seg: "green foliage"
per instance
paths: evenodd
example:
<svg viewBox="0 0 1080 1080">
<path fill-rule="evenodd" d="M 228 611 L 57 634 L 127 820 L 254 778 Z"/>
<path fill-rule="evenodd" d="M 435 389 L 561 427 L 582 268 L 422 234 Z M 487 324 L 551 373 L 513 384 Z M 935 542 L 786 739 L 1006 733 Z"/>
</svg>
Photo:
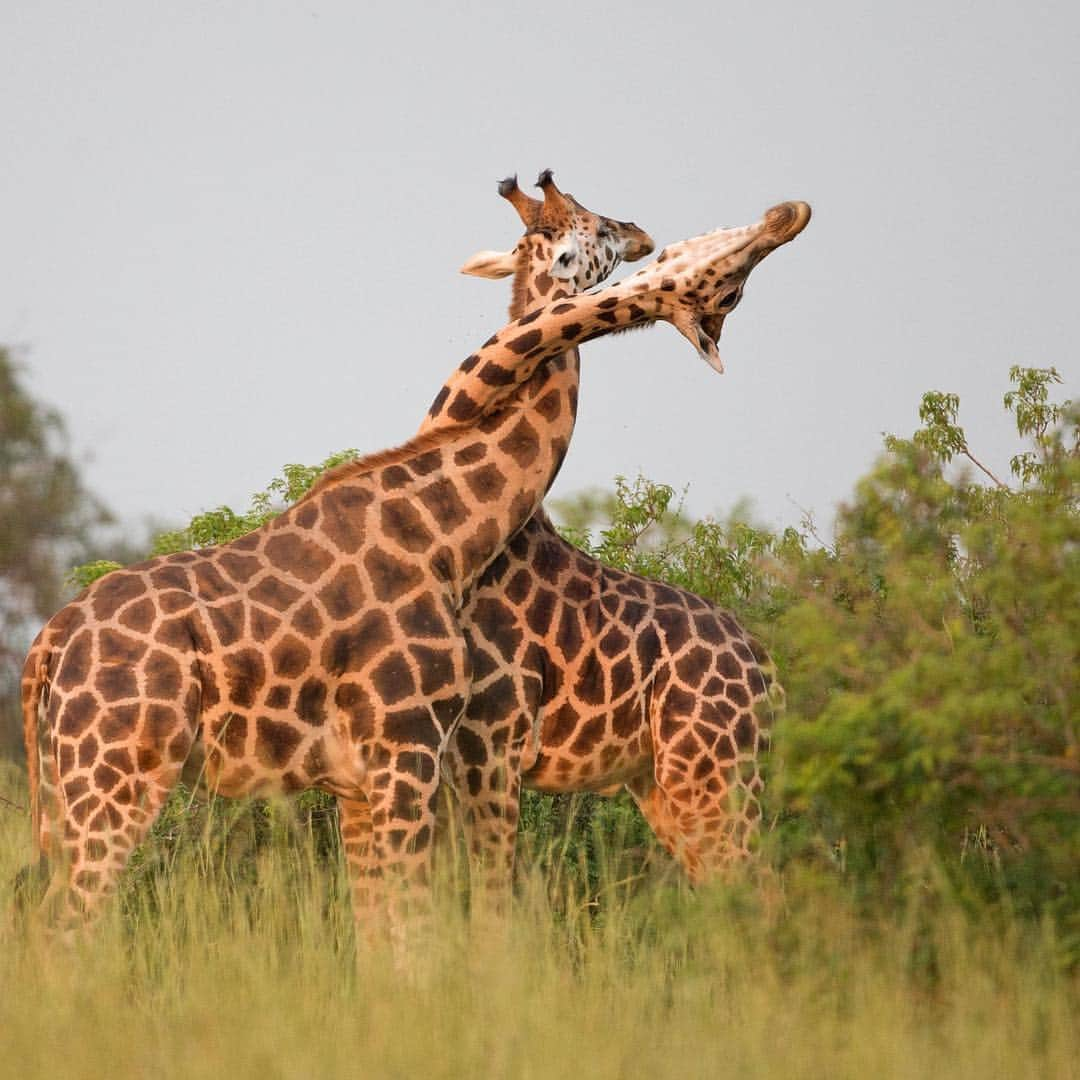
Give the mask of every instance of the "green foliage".
<svg viewBox="0 0 1080 1080">
<path fill-rule="evenodd" d="M 0 756 L 19 752 L 18 681 L 26 650 L 38 626 L 60 606 L 65 594 L 64 568 L 74 561 L 92 556 L 100 529 L 112 520 L 103 505 L 88 492 L 68 447 L 65 425 L 57 412 L 33 398 L 24 383 L 22 369 L 10 351 L 0 346 Z"/>
<path fill-rule="evenodd" d="M 1061 384 L 1061 377 L 1055 368 L 1041 369 L 1013 366 L 1010 370 L 1010 379 L 1017 387 L 1004 395 L 1004 407 L 1014 413 L 1018 433 L 1033 440 L 1035 447 L 1011 458 L 1010 466 L 1012 473 L 1024 484 L 1044 482 L 1050 478 L 1047 468 L 1047 456 L 1052 462 L 1056 455 L 1053 441 L 1060 436 L 1060 427 L 1065 424 L 1072 408 L 1070 400 L 1056 405 L 1048 401 L 1050 384 Z M 1074 422 L 1072 453 L 1077 454 L 1076 427 Z"/>
<path fill-rule="evenodd" d="M 1066 406 L 1047 406 L 1042 392 L 1050 373 L 1013 370 L 1019 389 L 1005 399 L 1016 410 L 1018 433 L 1033 438 L 1025 489 L 988 491 L 944 470 L 953 453 L 969 454 L 954 395 L 927 394 L 921 414 L 927 425 L 910 440 L 889 439 L 887 454 L 858 485 L 853 501 L 841 508 L 832 547 L 807 551 L 787 564 L 795 600 L 781 615 L 775 628 L 791 712 L 777 735 L 783 786 L 774 796 L 786 812 L 809 816 L 827 846 L 842 849 L 846 867 L 873 887 L 903 890 L 913 851 L 923 846 L 934 852 L 958 885 L 1035 912 L 1049 910 L 1071 922 L 1080 905 L 1080 747 L 1077 729 L 1077 645 L 1080 640 L 1080 523 L 1075 502 L 1080 465 L 1075 446 L 1077 414 Z M 1033 421 L 1029 402 L 1044 410 Z"/>
<path fill-rule="evenodd" d="M 1003 901 L 1018 911 L 1054 914 L 1075 956 L 1080 953 L 1080 733 L 1076 729 L 1080 635 L 1080 462 L 1075 405 L 1049 402 L 1048 386 L 1061 380 L 1054 369 L 1013 369 L 1005 403 L 1025 444 L 1013 463 L 1023 487 L 1012 491 L 976 459 L 959 422 L 959 397 L 934 391 L 924 396 L 919 412 L 923 425 L 910 439 L 888 438 L 884 454 L 839 512 L 833 538 L 824 543 L 809 522 L 778 535 L 736 520 L 689 523 L 673 505 L 674 492 L 664 485 L 619 480 L 613 499 L 577 507 L 575 539 L 604 562 L 692 589 L 730 608 L 771 647 L 788 694 L 789 712 L 774 734 L 773 779 L 767 794 L 772 850 L 782 866 L 805 861 L 840 870 L 869 902 L 910 902 L 926 888 L 927 866 L 943 866 L 950 887 L 971 900 Z M 991 489 L 947 468 L 955 457 L 965 458 L 993 481 Z M 601 509 L 609 522 L 591 531 L 585 527 Z"/>
<path fill-rule="evenodd" d="M 757 619 L 768 618 L 784 595 L 783 584 L 774 571 L 790 550 L 801 550 L 804 540 L 799 532 L 790 528 L 778 535 L 742 520 L 745 509 L 737 507 L 725 522 L 708 519 L 692 522 L 686 516 L 673 488 L 639 476 L 632 482 L 617 476 L 613 496 L 603 501 L 592 493 L 579 500 L 565 500 L 555 505 L 560 515 L 574 522 L 574 527 L 562 529 L 564 537 L 607 565 L 684 588 Z M 600 514 L 606 519 L 598 530 L 587 527 Z"/>
<path fill-rule="evenodd" d="M 70 584 L 79 588 L 85 588 L 94 581 L 117 569 L 123 567 L 121 563 L 111 560 L 95 560 L 90 562 L 81 564 L 72 568 L 68 573 L 65 580 Z"/>
<path fill-rule="evenodd" d="M 1075 405 L 1050 401 L 1056 370 L 1014 368 L 1004 406 L 1013 413 L 1021 446 L 1012 466 L 1021 486 L 1011 490 L 975 457 L 960 421 L 957 395 L 929 392 L 920 406 L 921 427 L 908 439 L 887 437 L 883 456 L 857 485 L 826 542 L 810 522 L 778 533 L 746 521 L 743 509 L 722 520 L 689 521 L 672 486 L 619 478 L 611 495 L 591 494 L 558 507 L 573 541 L 605 563 L 690 589 L 732 610 L 772 651 L 788 693 L 789 714 L 775 729 L 766 819 L 774 864 L 786 872 L 836 876 L 871 908 L 896 904 L 918 911 L 947 888 L 967 903 L 1054 917 L 1073 956 L 1080 954 L 1080 744 L 1076 671 L 1080 638 L 1080 458 Z M 551 899 L 578 891 L 592 898 L 664 861 L 628 797 L 525 795 L 521 823 L 525 863 L 545 872 Z M 185 529 L 157 538 L 155 552 L 222 543 L 260 525 L 307 490 L 320 471 L 352 455 L 348 450 L 313 468 L 289 466 L 239 514 L 225 507 L 197 516 Z M 332 808 L 322 796 L 308 795 L 309 821 L 332 822 Z M 266 811 L 255 808 L 249 833 L 266 842 Z M 954 467 L 961 457 L 993 481 L 989 488 Z M 83 582 L 109 564 L 81 568 Z M 175 806 L 166 835 L 178 836 Z"/>
<path fill-rule="evenodd" d="M 283 468 L 281 476 L 274 478 L 264 489 L 253 496 L 248 509 L 240 514 L 227 506 L 221 506 L 194 516 L 186 527 L 178 530 L 160 533 L 153 541 L 152 554 L 158 555 L 227 543 L 260 527 L 303 496 L 323 472 L 356 456 L 356 449 L 347 449 L 331 455 L 318 465 L 310 466 L 290 464 Z"/>
</svg>

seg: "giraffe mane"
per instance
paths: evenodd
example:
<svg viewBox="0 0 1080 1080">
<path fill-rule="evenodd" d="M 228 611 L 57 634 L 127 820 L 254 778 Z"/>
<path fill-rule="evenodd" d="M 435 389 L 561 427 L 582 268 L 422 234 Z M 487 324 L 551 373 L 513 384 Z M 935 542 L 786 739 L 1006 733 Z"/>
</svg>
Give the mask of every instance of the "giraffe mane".
<svg viewBox="0 0 1080 1080">
<path fill-rule="evenodd" d="M 381 468 L 404 463 L 421 454 L 441 446 L 461 433 L 470 425 L 456 424 L 441 427 L 419 435 L 395 447 L 367 454 L 342 463 L 324 472 L 294 505 L 300 505 L 330 487 L 345 481 L 362 476 Z"/>
</svg>

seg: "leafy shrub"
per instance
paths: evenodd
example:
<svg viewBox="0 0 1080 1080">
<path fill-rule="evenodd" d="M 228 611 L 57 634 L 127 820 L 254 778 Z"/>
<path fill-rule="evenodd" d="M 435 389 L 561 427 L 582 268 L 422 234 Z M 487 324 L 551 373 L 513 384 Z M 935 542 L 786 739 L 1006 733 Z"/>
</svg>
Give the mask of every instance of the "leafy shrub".
<svg viewBox="0 0 1080 1080">
<path fill-rule="evenodd" d="M 919 409 L 923 425 L 910 439 L 886 438 L 885 452 L 839 512 L 832 539 L 823 541 L 811 520 L 778 535 L 738 520 L 686 522 L 669 486 L 619 479 L 612 499 L 589 496 L 568 507 L 572 539 L 603 561 L 697 591 L 734 611 L 772 650 L 788 693 L 789 715 L 776 727 L 768 805 L 773 853 L 782 866 L 796 861 L 838 866 L 868 901 L 910 900 L 942 868 L 951 887 L 972 898 L 1003 900 L 1020 912 L 1053 914 L 1070 926 L 1072 949 L 1080 949 L 1080 808 L 1077 665 L 1080 636 L 1080 553 L 1078 409 L 1048 400 L 1056 370 L 1013 368 L 1005 400 L 1023 444 L 1010 466 L 1020 486 L 1012 490 L 975 457 L 959 424 L 957 395 L 928 392 Z M 964 459 L 991 480 L 990 489 L 949 468 L 954 458 Z"/>
<path fill-rule="evenodd" d="M 928 844 L 955 875 L 1025 907 L 1075 913 L 1080 893 L 1080 756 L 1077 738 L 1077 645 L 1080 640 L 1080 524 L 1077 501 L 1080 466 L 1076 443 L 1078 412 L 1069 405 L 1046 406 L 1046 385 L 1058 380 L 1056 371 L 1013 370 L 1017 389 L 1004 398 L 1031 445 L 1012 460 L 1023 486 L 1013 491 L 995 478 L 992 490 L 946 474 L 946 465 L 958 453 L 974 460 L 955 420 L 958 403 L 952 395 L 926 394 L 921 414 L 926 425 L 909 440 L 887 439 L 887 452 L 840 510 L 832 546 L 806 550 L 785 564 L 796 600 L 781 615 L 774 629 L 791 706 L 777 746 L 784 770 L 780 798 L 785 810 L 811 816 L 829 843 L 842 846 L 847 865 L 878 885 L 896 885 L 915 847 Z"/>
</svg>

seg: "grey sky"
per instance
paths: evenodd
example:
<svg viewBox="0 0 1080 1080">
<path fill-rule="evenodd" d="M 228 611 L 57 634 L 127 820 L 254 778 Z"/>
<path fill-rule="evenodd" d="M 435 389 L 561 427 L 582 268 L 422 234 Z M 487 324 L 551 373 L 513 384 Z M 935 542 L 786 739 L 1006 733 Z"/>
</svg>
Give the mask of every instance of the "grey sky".
<svg viewBox="0 0 1080 1080">
<path fill-rule="evenodd" d="M 1070 336 L 1080 251 L 1079 24 L 1074 4 L 717 4 L 713 3 L 367 4 L 311 3 L 3 4 L 0 79 L 0 341 L 27 346 L 33 392 L 62 408 L 97 492 L 125 517 L 176 520 L 223 501 L 239 505 L 287 462 L 312 462 L 346 445 L 372 451 L 409 437 L 450 369 L 504 321 L 507 285 L 457 277 L 455 269 L 474 249 L 512 245 L 520 228 L 493 185 L 511 170 L 529 182 L 543 166 L 590 208 L 639 223 L 662 244 L 722 224 L 743 224 L 780 199 L 806 198 L 816 213 L 807 231 L 757 269 L 720 345 L 729 373 L 715 376 L 669 326 L 586 346 L 580 423 L 556 495 L 638 471 L 689 489 L 693 510 L 721 510 L 748 493 L 766 521 L 796 523 L 801 505 L 827 519 L 880 447 L 880 431 L 911 432 L 923 389 L 956 390 L 971 443 L 1004 472 L 1013 447 L 1000 403 L 1010 363 L 1059 366 L 1076 394 L 1077 363 Z"/>
</svg>

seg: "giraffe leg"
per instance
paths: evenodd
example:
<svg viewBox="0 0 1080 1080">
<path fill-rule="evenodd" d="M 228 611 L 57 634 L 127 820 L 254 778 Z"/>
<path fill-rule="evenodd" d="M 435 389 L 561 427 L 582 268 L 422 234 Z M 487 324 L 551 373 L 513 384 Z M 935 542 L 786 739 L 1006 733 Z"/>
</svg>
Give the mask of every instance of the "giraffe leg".
<svg viewBox="0 0 1080 1080">
<path fill-rule="evenodd" d="M 351 892 L 357 940 L 371 946 L 378 941 L 381 927 L 376 899 L 376 881 L 381 875 L 381 869 L 373 856 L 372 810 L 367 798 L 362 795 L 355 799 L 338 797 L 339 827 Z"/>
<path fill-rule="evenodd" d="M 426 891 L 427 877 L 423 872 L 408 873 L 404 867 L 393 867 L 385 856 L 387 830 L 376 830 L 373 819 L 376 813 L 368 796 L 362 795 L 356 798 L 338 797 L 339 825 L 352 897 L 357 941 L 371 947 L 383 942 L 388 934 L 399 944 L 405 924 L 425 914 L 426 899 L 418 901 L 416 893 Z"/>
<path fill-rule="evenodd" d="M 392 776 L 376 771 L 367 787 L 366 795 L 370 810 L 370 855 L 379 872 L 366 875 L 368 886 L 361 898 L 370 905 L 366 915 L 376 929 L 385 918 L 395 947 L 400 956 L 404 946 L 423 936 L 431 920 L 431 857 L 436 824 L 439 754 L 419 749 L 409 749 L 396 754 Z M 366 914 L 358 908 L 357 918 Z"/>
<path fill-rule="evenodd" d="M 60 923 L 69 927 L 92 920 L 98 913 L 102 903 L 114 889 L 132 851 L 144 840 L 166 801 L 177 777 L 145 777 L 132 779 L 131 791 L 142 791 L 142 795 L 126 804 L 106 802 L 95 811 L 93 797 L 75 802 L 66 815 L 61 853 L 66 880 L 58 914 Z"/>
<path fill-rule="evenodd" d="M 760 820 L 759 794 L 763 784 L 758 768 L 759 726 L 752 709 L 749 688 L 738 681 L 745 669 L 734 653 L 719 652 L 710 657 L 705 649 L 694 644 L 668 667 L 665 690 L 654 700 L 650 724 L 654 759 L 653 774 L 637 778 L 626 785 L 657 837 L 682 866 L 695 885 L 715 871 L 747 860 Z"/>
<path fill-rule="evenodd" d="M 381 935 L 383 925 L 388 926 L 400 967 L 406 956 L 405 943 L 411 947 L 430 925 L 432 909 L 431 868 L 435 835 L 441 759 L 469 699 L 472 671 L 464 636 L 458 630 L 450 601 L 444 601 L 449 631 L 436 648 L 428 639 L 408 643 L 403 651 L 384 658 L 370 682 L 372 693 L 364 696 L 363 739 L 360 747 L 364 775 L 352 800 L 364 799 L 367 809 L 344 803 L 354 853 L 349 859 L 357 874 L 354 887 L 355 917 L 365 924 L 359 938 Z"/>
<path fill-rule="evenodd" d="M 443 754 L 436 816 L 435 839 L 432 855 L 432 873 L 434 882 L 450 897 L 457 899 L 467 896 L 469 885 L 469 863 L 460 839 L 464 833 L 463 808 L 455 773 L 448 759 L 448 753 Z"/>
<path fill-rule="evenodd" d="M 194 740 L 193 724 L 179 703 L 156 702 L 101 710 L 93 732 L 74 739 L 65 734 L 76 729 L 70 713 L 86 706 L 78 698 L 57 703 L 53 725 L 55 754 L 49 768 L 56 771 L 57 792 L 53 838 L 60 858 L 43 905 L 65 926 L 75 926 L 91 920 L 114 887 L 132 851 L 145 838 L 175 784 Z"/>
<path fill-rule="evenodd" d="M 716 763 L 706 775 L 698 775 L 692 763 L 663 748 L 657 755 L 654 773 L 630 780 L 627 787 L 656 837 L 681 866 L 692 884 L 697 885 L 718 871 L 742 862 L 748 854 L 748 839 L 758 815 L 755 798 L 753 810 L 746 804 L 741 786 L 733 782 L 735 762 Z"/>
<path fill-rule="evenodd" d="M 687 836 L 685 828 L 681 826 L 677 811 L 651 777 L 643 777 L 628 781 L 627 787 L 655 836 L 672 857 L 678 862 L 692 884 L 699 884 L 703 876 L 701 859 L 694 836 Z"/>
<path fill-rule="evenodd" d="M 508 902 L 514 869 L 521 783 L 519 766 L 516 761 L 500 763 L 492 767 L 481 781 L 477 767 L 464 765 L 456 745 L 447 750 L 447 767 L 461 806 L 460 815 L 468 852 L 471 907 L 474 912 L 504 913 Z"/>
<path fill-rule="evenodd" d="M 461 806 L 461 815 L 469 854 L 472 912 L 506 913 L 513 880 L 520 804 L 522 765 L 534 727 L 529 718 L 536 715 L 537 703 L 529 698 L 526 687 L 525 698 L 514 703 L 518 706 L 507 712 L 502 694 L 476 691 L 446 752 L 444 769 L 450 775 Z"/>
</svg>

